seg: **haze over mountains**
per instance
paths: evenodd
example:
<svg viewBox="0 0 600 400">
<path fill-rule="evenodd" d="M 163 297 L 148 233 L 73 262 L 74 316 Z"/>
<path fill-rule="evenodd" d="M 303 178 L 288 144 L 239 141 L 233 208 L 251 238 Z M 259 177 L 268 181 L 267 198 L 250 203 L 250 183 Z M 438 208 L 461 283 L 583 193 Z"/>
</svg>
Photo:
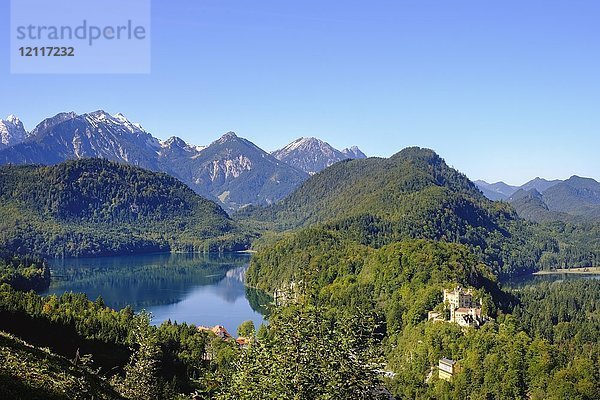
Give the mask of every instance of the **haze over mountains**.
<svg viewBox="0 0 600 400">
<path fill-rule="evenodd" d="M 521 186 L 515 186 L 509 185 L 501 181 L 494 183 L 488 183 L 482 180 L 473 181 L 483 193 L 488 198 L 496 201 L 501 200 L 508 201 L 510 197 L 520 189 L 527 190 L 535 189 L 540 192 L 542 192 L 551 187 L 561 182 L 560 180 L 548 180 L 537 177 L 536 178 L 528 182 Z"/>
<path fill-rule="evenodd" d="M 234 210 L 247 205 L 262 205 L 274 203 L 286 196 L 313 174 L 334 163 L 345 159 L 367 157 L 356 147 L 339 151 L 321 140 L 313 138 L 302 138 L 271 155 L 252 143 L 229 132 L 207 146 L 197 146 L 189 144 L 175 136 L 162 142 L 143 129 L 141 125 L 133 123 L 121 114 L 112 115 L 101 110 L 86 114 L 62 113 L 43 121 L 28 134 L 21 123 L 14 115 L 0 122 L 1 143 L 0 148 L 0 164 L 37 164 L 52 165 L 66 160 L 97 157 L 167 173 L 181 180 L 199 194 L 220 203 L 225 209 Z"/>
<path fill-rule="evenodd" d="M 546 180 L 539 177 L 519 187 L 511 186 L 501 182 L 490 184 L 484 181 L 474 181 L 485 196 L 493 200 L 502 200 L 510 202 L 521 217 L 538 222 L 553 221 L 583 222 L 593 220 L 600 219 L 600 183 L 591 178 L 584 178 L 575 175 L 566 180 Z"/>
</svg>

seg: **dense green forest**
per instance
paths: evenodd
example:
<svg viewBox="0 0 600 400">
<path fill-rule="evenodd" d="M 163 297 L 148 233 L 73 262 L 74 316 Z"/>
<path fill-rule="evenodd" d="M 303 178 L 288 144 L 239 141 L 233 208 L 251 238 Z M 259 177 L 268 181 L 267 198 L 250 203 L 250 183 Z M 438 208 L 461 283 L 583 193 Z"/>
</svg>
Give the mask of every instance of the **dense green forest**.
<svg viewBox="0 0 600 400">
<path fill-rule="evenodd" d="M 391 377 L 386 378 L 386 387 L 398 398 L 448 398 L 477 399 L 482 398 L 597 399 L 600 325 L 598 314 L 600 281 L 586 281 L 550 285 L 519 291 L 503 291 L 497 280 L 543 268 L 593 265 L 598 259 L 600 246 L 596 225 L 555 221 L 539 224 L 522 221 L 508 203 L 488 201 L 465 177 L 449 167 L 432 151 L 414 148 L 404 150 L 388 160 L 376 159 L 342 162 L 314 176 L 281 204 L 261 209 L 251 208 L 239 214 L 245 224 L 257 219 L 263 227 L 273 228 L 283 233 L 264 237 L 253 260 L 247 278 L 249 284 L 273 293 L 287 301 L 307 292 L 312 303 L 328 309 L 328 315 L 335 320 L 353 315 L 360 309 L 372 311 L 381 350 Z M 427 311 L 441 310 L 442 290 L 458 284 L 475 288 L 475 295 L 481 300 L 483 312 L 492 318 L 480 329 L 464 329 L 455 324 L 427 322 Z M 442 356 L 458 360 L 459 371 L 450 382 L 438 379 L 436 365 Z"/>
<path fill-rule="evenodd" d="M 591 221 L 577 223 L 557 221 L 551 221 L 536 226 L 541 235 L 554 237 L 560 250 L 557 252 L 544 252 L 538 262 L 539 269 L 567 268 L 596 266 L 600 265 L 600 223 Z"/>
<path fill-rule="evenodd" d="M 0 386 L 0 394 L 15 397 L 81 398 L 176 399 L 194 395 L 207 399 L 387 399 L 391 395 L 398 399 L 597 399 L 600 382 L 600 280 L 547 283 L 518 289 L 503 289 L 501 279 L 541 268 L 590 265 L 598 261 L 600 233 L 597 225 L 555 221 L 537 224 L 520 219 L 508 203 L 487 201 L 469 180 L 429 150 L 409 148 L 386 160 L 374 159 L 341 162 L 316 175 L 280 204 L 264 208 L 249 208 L 236 215 L 240 222 L 230 219 L 216 204 L 202 199 L 171 177 L 100 160 L 71 161 L 54 167 L 5 167 L 0 170 L 1 242 L 9 248 L 0 259 L 0 332 L 0 383 L 22 377 L 22 383 Z M 156 250 L 222 250 L 246 247 L 256 230 L 264 232 L 247 274 L 248 285 L 277 295 L 269 309 L 269 324 L 256 331 L 247 323 L 238 330 L 249 338 L 245 348 L 187 324 L 166 323 L 152 327 L 149 315 L 126 307 L 119 311 L 107 308 L 101 297 L 93 301 L 78 293 L 43 297 L 27 290 L 44 288 L 50 275 L 44 260 L 17 253 L 78 256 Z M 458 285 L 471 288 L 489 320 L 479 329 L 428 320 L 428 311 L 444 311 L 442 291 Z M 457 361 L 458 368 L 451 381 L 439 380 L 436 365 L 443 356 Z M 59 391 L 77 381 L 85 394 Z"/>
<path fill-rule="evenodd" d="M 249 245 L 249 235 L 244 233 L 218 205 L 199 196 L 182 183 L 168 175 L 99 159 L 86 159 L 66 162 L 53 166 L 3 166 L 0 170 L 0 243 L 10 250 L 20 253 L 37 254 L 54 257 L 90 256 L 158 251 L 220 251 L 246 249 Z"/>
<path fill-rule="evenodd" d="M 341 240 L 348 240 L 374 249 L 399 241 L 419 238 L 464 244 L 499 277 L 518 275 L 546 267 L 559 267 L 564 262 L 591 265 L 600 253 L 597 239 L 587 226 L 575 225 L 562 228 L 556 224 L 540 225 L 522 220 L 508 203 L 489 201 L 467 177 L 450 167 L 432 149 L 408 148 L 387 159 L 375 158 L 340 162 L 312 177 L 281 203 L 265 208 L 251 207 L 237 214 L 243 223 L 281 231 L 292 230 L 297 232 L 308 227 L 318 226 Z M 278 240 L 277 236 L 267 235 L 261 246 L 268 247 Z M 569 229 L 578 230 L 578 237 L 564 232 Z M 586 238 L 595 238 L 592 243 Z"/>
<path fill-rule="evenodd" d="M 483 264 L 463 245 L 426 240 L 416 240 L 396 243 L 375 249 L 349 242 L 345 243 L 323 231 L 313 230 L 301 232 L 302 241 L 279 242 L 275 247 L 257 254 L 253 260 L 247 278 L 249 284 L 267 290 L 273 287 L 289 288 L 289 282 L 294 282 L 293 286 L 309 284 L 311 293 L 318 303 L 329 306 L 343 314 L 359 307 L 365 307 L 377 315 L 381 331 L 387 334 L 400 332 L 405 326 L 417 324 L 427 318 L 427 312 L 434 309 L 442 300 L 442 289 L 457 284 L 477 288 L 486 313 L 495 317 L 499 308 L 508 311 L 514 302 L 513 296 L 501 291 L 491 270 Z"/>
<path fill-rule="evenodd" d="M 118 312 L 105 307 L 101 298 L 93 302 L 81 294 L 42 297 L 30 292 L 19 292 L 5 284 L 0 287 L 0 330 L 26 340 L 28 348 L 43 347 L 49 356 L 40 362 L 18 359 L 14 350 L 0 348 L 0 361 L 6 361 L 6 368 L 0 368 L 0 382 L 19 376 L 23 385 L 0 386 L 0 395 L 14 393 L 26 397 L 31 393 L 39 395 L 72 380 L 69 374 L 83 374 L 79 367 L 96 376 L 92 383 L 99 381 L 124 397 L 131 399 L 147 398 L 158 399 L 189 398 L 190 392 L 207 399 L 280 398 L 299 392 L 302 398 L 322 398 L 327 393 L 335 399 L 335 393 L 347 393 L 346 398 L 372 399 L 371 390 L 380 390 L 381 383 L 369 361 L 372 326 L 360 319 L 336 321 L 327 317 L 324 309 L 301 305 L 274 310 L 271 326 L 260 328 L 248 349 L 239 348 L 233 341 L 226 341 L 190 325 L 167 322 L 158 327 L 150 326 L 148 314 L 136 314 L 128 307 Z M 80 384 L 90 390 L 82 394 L 68 391 L 51 398 L 104 398 L 99 388 L 90 388 L 86 381 Z M 52 385 L 36 379 L 37 375 L 47 375 L 49 370 L 60 373 L 62 380 Z M 325 375 L 314 375 L 316 366 L 321 369 Z M 254 385 L 256 378 L 265 386 Z M 265 374 L 259 374 L 257 368 L 262 368 Z M 31 368 L 28 374 L 21 373 L 27 368 Z"/>
<path fill-rule="evenodd" d="M 549 283 L 505 293 L 492 282 L 485 284 L 486 270 L 459 245 L 417 241 L 373 255 L 372 264 L 356 280 L 356 285 L 341 293 L 345 286 L 339 285 L 327 289 L 298 284 L 293 301 L 274 309 L 268 326 L 260 329 L 248 348 L 241 348 L 190 326 L 167 323 L 154 328 L 145 314 L 135 315 L 129 307 L 118 312 L 105 307 L 100 299 L 93 302 L 78 294 L 45 297 L 14 290 L 5 284 L 0 289 L 0 329 L 24 339 L 30 344 L 46 348 L 45 353 L 3 334 L 0 341 L 0 380 L 7 381 L 19 375 L 21 384 L 1 386 L 0 393 L 47 393 L 72 381 L 71 376 L 79 377 L 79 386 L 101 398 L 115 398 L 114 392 L 131 399 L 143 398 L 174 399 L 192 392 L 205 399 L 265 399 L 276 398 L 327 399 L 332 398 L 365 399 L 387 398 L 385 387 L 398 399 L 463 398 L 596 399 L 600 379 L 600 282 L 595 280 Z M 476 292 L 484 301 L 484 307 L 496 317 L 479 329 L 464 329 L 455 324 L 427 321 L 423 311 L 437 306 L 441 300 L 440 287 L 449 287 L 455 278 L 484 283 Z M 451 382 L 440 380 L 434 367 L 442 356 L 458 360 L 460 368 Z M 366 298 L 352 299 L 363 290 L 379 293 L 368 303 L 361 302 Z M 68 391 L 52 398 L 85 398 Z M 23 349 L 45 357 L 17 357 Z M 51 384 L 44 380 L 57 374 L 61 377 Z M 391 371 L 385 377 L 381 370 Z"/>
<path fill-rule="evenodd" d="M 533 268 L 542 252 L 553 249 L 557 244 L 551 240 L 530 241 L 535 234 L 529 225 L 523 222 L 507 204 L 492 202 L 486 199 L 466 177 L 450 167 L 430 149 L 408 148 L 388 159 L 353 160 L 339 163 L 314 176 L 280 204 L 268 208 L 248 210 L 242 217 L 257 219 L 268 222 L 278 229 L 301 228 L 318 224 L 335 235 L 370 247 L 377 248 L 400 240 L 420 238 L 467 244 L 474 251 L 480 254 L 483 260 L 494 268 L 496 273 L 510 274 Z"/>
<path fill-rule="evenodd" d="M 461 330 L 457 325 L 428 322 L 406 327 L 403 331 L 392 335 L 387 340 L 389 366 L 398 373 L 389 385 L 399 398 L 520 399 L 598 399 L 600 350 L 600 282 L 593 280 L 580 280 L 571 282 L 559 282 L 532 287 L 513 293 L 517 300 L 512 314 L 499 314 L 496 320 L 487 323 L 480 329 Z M 436 374 L 428 384 L 423 379 L 441 356 L 459 360 L 460 370 L 450 383 L 436 379 Z"/>
<path fill-rule="evenodd" d="M 9 252 L 0 250 L 0 285 L 4 283 L 8 284 L 18 290 L 28 290 L 41 291 L 49 287 L 50 280 L 50 271 L 47 263 L 43 259 L 29 256 L 14 255 Z"/>
<path fill-rule="evenodd" d="M 382 335 L 381 346 L 388 367 L 396 375 L 386 380 L 386 386 L 398 398 L 458 398 L 462 399 L 505 398 L 562 399 L 566 398 L 595 399 L 600 382 L 600 372 L 597 367 L 600 360 L 600 282 L 595 280 L 552 283 L 511 292 L 503 291 L 497 284 L 490 270 L 478 262 L 465 246 L 439 242 L 421 240 L 397 243 L 374 250 L 354 245 L 343 246 L 334 238 L 318 237 L 315 231 L 303 237 L 307 240 L 301 248 L 291 248 L 280 242 L 280 248 L 264 252 L 256 257 L 254 273 L 248 280 L 255 283 L 269 282 L 275 275 L 261 267 L 263 262 L 281 266 L 282 274 L 292 273 L 291 279 L 299 286 L 310 292 L 312 301 L 330 309 L 328 313 L 338 319 L 352 315 L 362 308 L 372 311 L 379 328 L 375 331 Z M 427 311 L 438 308 L 442 300 L 441 288 L 450 288 L 456 283 L 477 287 L 476 295 L 482 300 L 484 312 L 494 318 L 479 329 L 465 329 L 453 324 L 427 321 Z M 443 357 L 459 360 L 460 370 L 450 383 L 437 378 L 436 362 Z M 287 263 L 295 259 L 304 267 L 301 271 Z M 318 248 L 328 248 L 328 252 L 319 253 Z M 256 275 L 256 271 L 264 271 L 265 275 Z"/>
<path fill-rule="evenodd" d="M 544 203 L 542 195 L 538 191 L 531 192 L 520 190 L 511 197 L 510 204 L 517 212 L 521 217 L 528 220 L 542 223 L 546 222 L 561 221 L 577 223 L 587 220 L 585 217 L 572 215 L 562 212 L 549 210 L 548 206 Z"/>
<path fill-rule="evenodd" d="M 543 201 L 541 195 L 522 191 L 515 199 L 511 200 L 511 206 L 515 208 L 520 216 L 526 219 L 539 222 L 534 226 L 538 234 L 547 237 L 552 237 L 558 244 L 559 251 L 543 253 L 538 262 L 539 268 L 544 269 L 574 267 L 583 267 L 599 265 L 600 260 L 600 223 L 597 218 L 586 215 L 576 215 L 555 211 L 551 211 Z"/>
<path fill-rule="evenodd" d="M 224 363 L 233 348 L 232 344 L 211 339 L 207 334 L 190 325 L 165 323 L 159 328 L 150 326 L 148 316 L 144 314 L 135 315 L 130 306 L 118 311 L 105 307 L 101 299 L 92 302 L 82 294 L 66 294 L 62 296 L 41 297 L 33 293 L 16 291 L 6 284 L 0 287 L 0 330 L 13 334 L 33 345 L 48 348 L 54 353 L 72 360 L 79 356 L 85 359 L 86 366 L 104 379 L 111 382 L 122 393 L 127 393 L 127 385 L 134 385 L 139 378 L 134 374 L 142 372 L 149 377 L 145 388 L 140 388 L 135 397 L 131 392 L 129 398 L 140 398 L 139 394 L 145 390 L 152 390 L 154 395 L 148 398 L 173 398 L 177 392 L 190 392 L 193 388 L 193 382 L 200 377 L 208 376 L 217 369 L 218 363 Z M 140 348 L 148 345 L 152 346 L 150 355 L 146 354 L 144 360 L 140 360 Z M 150 360 L 156 366 L 147 370 L 141 365 Z M 138 370 L 127 373 L 136 363 L 140 363 Z"/>
</svg>

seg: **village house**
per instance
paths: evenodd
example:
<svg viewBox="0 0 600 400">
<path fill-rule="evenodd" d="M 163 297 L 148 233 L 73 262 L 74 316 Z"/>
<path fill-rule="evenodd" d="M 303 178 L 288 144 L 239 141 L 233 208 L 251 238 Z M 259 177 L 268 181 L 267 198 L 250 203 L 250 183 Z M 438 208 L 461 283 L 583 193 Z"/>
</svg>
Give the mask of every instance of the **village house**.
<svg viewBox="0 0 600 400">
<path fill-rule="evenodd" d="M 217 325 L 211 328 L 203 326 L 199 326 L 197 329 L 200 331 L 209 331 L 213 333 L 218 337 L 225 340 L 230 339 L 232 339 L 232 337 L 228 332 L 225 327 L 224 327 L 220 325 Z"/>
<path fill-rule="evenodd" d="M 247 337 L 243 337 L 241 336 L 236 339 L 234 339 L 232 335 L 226 330 L 226 328 L 220 325 L 217 325 L 213 327 L 198 326 L 197 330 L 204 332 L 210 332 L 218 337 L 223 340 L 229 341 L 233 339 L 239 348 L 247 348 L 249 345 L 252 339 Z"/>
<path fill-rule="evenodd" d="M 457 371 L 458 373 L 457 362 L 451 359 L 441 358 L 439 361 L 438 367 L 439 375 L 439 379 L 443 379 L 449 382 Z"/>
<path fill-rule="evenodd" d="M 249 338 L 240 336 L 235 341 L 238 346 L 239 347 L 244 349 L 248 347 L 250 343 L 251 340 Z"/>
</svg>

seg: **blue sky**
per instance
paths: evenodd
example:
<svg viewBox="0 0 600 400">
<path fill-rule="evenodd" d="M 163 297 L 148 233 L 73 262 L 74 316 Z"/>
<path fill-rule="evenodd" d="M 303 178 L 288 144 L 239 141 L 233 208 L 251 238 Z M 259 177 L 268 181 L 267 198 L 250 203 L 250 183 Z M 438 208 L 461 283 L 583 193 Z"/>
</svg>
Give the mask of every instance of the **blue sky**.
<svg viewBox="0 0 600 400">
<path fill-rule="evenodd" d="M 274 150 L 301 136 L 317 136 L 340 148 L 356 144 L 369 155 L 388 156 L 409 145 L 433 148 L 452 165 L 472 178 L 520 184 L 534 177 L 565 178 L 573 174 L 600 178 L 600 1 L 511 1 L 493 2 L 477 0 L 451 1 L 405 0 L 336 1 L 154 0 L 152 6 L 152 73 L 147 75 L 11 75 L 8 57 L 9 33 L 9 0 L 0 0 L 0 88 L 0 117 L 16 113 L 30 130 L 42 119 L 62 111 L 86 112 L 98 109 L 124 114 L 161 139 L 175 134 L 194 144 L 207 144 L 230 129 L 268 150 Z"/>
</svg>

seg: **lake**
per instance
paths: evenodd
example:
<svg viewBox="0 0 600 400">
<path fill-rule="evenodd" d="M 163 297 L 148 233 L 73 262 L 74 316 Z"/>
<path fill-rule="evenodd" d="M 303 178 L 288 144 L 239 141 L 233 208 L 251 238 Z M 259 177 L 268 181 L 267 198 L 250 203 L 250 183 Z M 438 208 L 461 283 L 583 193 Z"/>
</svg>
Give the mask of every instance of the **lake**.
<svg viewBox="0 0 600 400">
<path fill-rule="evenodd" d="M 101 296 L 107 306 L 117 309 L 130 305 L 137 311 L 144 309 L 152 313 L 152 324 L 159 324 L 168 320 L 208 326 L 223 325 L 233 335 L 240 323 L 246 320 L 253 320 L 257 329 L 264 320 L 265 305 L 271 300 L 265 294 L 244 286 L 244 277 L 249 264 L 250 255 L 244 254 L 153 254 L 129 256 L 79 259 L 50 260 L 52 280 L 49 290 L 43 294 L 61 294 L 68 291 L 85 293 L 92 301 Z"/>
<path fill-rule="evenodd" d="M 561 273 L 554 273 L 556 274 L 538 275 L 530 274 L 517 277 L 501 282 L 501 286 L 505 288 L 518 289 L 533 285 L 539 284 L 543 282 L 557 282 L 584 279 L 600 279 L 600 274 L 585 274 L 581 273 L 577 274 Z"/>
</svg>

